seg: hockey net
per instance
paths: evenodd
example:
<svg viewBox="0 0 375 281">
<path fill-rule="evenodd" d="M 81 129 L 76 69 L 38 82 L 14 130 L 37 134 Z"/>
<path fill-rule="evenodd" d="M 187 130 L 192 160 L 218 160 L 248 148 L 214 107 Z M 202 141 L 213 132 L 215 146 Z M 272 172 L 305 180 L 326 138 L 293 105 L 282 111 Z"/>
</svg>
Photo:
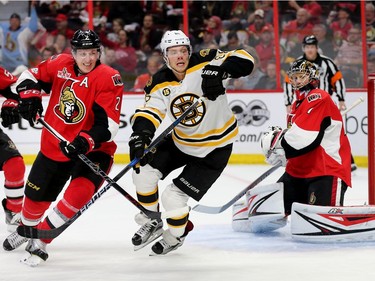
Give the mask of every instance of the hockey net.
<svg viewBox="0 0 375 281">
<path fill-rule="evenodd" d="M 370 206 L 375 204 L 375 136 L 375 124 L 374 120 L 375 112 L 375 73 L 371 73 L 369 76 L 368 83 L 367 99 L 368 107 L 368 197 Z"/>
</svg>

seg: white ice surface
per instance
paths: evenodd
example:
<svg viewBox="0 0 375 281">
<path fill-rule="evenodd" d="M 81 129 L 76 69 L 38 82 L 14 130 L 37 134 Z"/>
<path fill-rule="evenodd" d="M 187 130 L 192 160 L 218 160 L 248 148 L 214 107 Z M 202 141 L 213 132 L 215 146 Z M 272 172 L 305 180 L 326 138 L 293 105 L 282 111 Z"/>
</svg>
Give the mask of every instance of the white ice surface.
<svg viewBox="0 0 375 281">
<path fill-rule="evenodd" d="M 220 214 L 212 215 L 199 213 L 192 211 L 190 218 L 195 223 L 195 230 L 189 234 L 183 246 L 176 251 L 161 257 L 149 257 L 150 245 L 134 253 L 130 239 L 138 227 L 132 219 L 138 210 L 114 189 L 110 189 L 75 222 L 48 247 L 49 259 L 37 268 L 32 268 L 20 263 L 19 259 L 25 254 L 24 245 L 12 252 L 0 251 L 0 281 L 55 281 L 134 280 L 140 281 L 153 280 L 203 280 L 208 281 L 212 280 L 291 281 L 325 280 L 334 281 L 375 280 L 375 243 L 319 244 L 297 243 L 291 239 L 289 225 L 273 233 L 259 235 L 233 232 L 231 228 L 231 208 Z M 230 165 L 200 203 L 215 206 L 223 205 L 269 167 L 265 165 Z M 368 173 L 366 168 L 359 168 L 353 177 L 353 188 L 347 192 L 345 205 L 360 205 L 367 202 Z M 135 197 L 130 171 L 118 183 Z M 9 233 L 5 229 L 4 216 L 0 215 L 0 240 L 3 241 Z M 263 183 L 274 183 L 284 170 L 281 168 L 266 179 Z M 110 175 L 112 179 L 124 166 L 116 165 Z M 176 172 L 160 184 L 161 191 L 169 182 Z M 3 173 L 0 173 L 0 183 L 3 184 Z M 194 206 L 197 202 L 190 200 L 189 205 Z M 0 194 L 2 199 L 4 195 L 2 188 Z"/>
</svg>

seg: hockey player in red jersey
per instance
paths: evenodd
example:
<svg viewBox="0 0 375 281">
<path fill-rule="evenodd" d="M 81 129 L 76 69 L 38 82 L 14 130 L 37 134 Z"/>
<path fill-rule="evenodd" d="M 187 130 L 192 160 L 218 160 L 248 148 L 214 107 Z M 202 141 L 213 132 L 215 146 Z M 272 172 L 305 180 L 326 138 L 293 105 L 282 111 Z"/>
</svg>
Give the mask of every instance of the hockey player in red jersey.
<svg viewBox="0 0 375 281">
<path fill-rule="evenodd" d="M 269 163 L 274 164 L 281 160 L 287 166 L 284 174 L 279 181 L 284 184 L 284 203 L 286 216 L 291 213 L 291 207 L 293 202 L 325 206 L 342 206 L 346 189 L 351 185 L 351 152 L 349 141 L 345 133 L 341 113 L 327 92 L 319 88 L 319 74 L 316 66 L 307 60 L 301 59 L 293 63 L 288 73 L 293 88 L 296 94 L 296 100 L 292 105 L 291 111 L 288 116 L 288 129 L 274 128 L 264 135 L 261 141 L 263 151 Z"/>
<path fill-rule="evenodd" d="M 45 113 L 44 120 L 69 142 L 60 142 L 46 129 L 42 130 L 40 151 L 31 169 L 25 188 L 25 198 L 22 210 L 22 224 L 29 226 L 35 226 L 41 229 L 55 228 L 61 225 L 75 214 L 83 205 L 87 203 L 103 182 L 102 178 L 97 175 L 78 158 L 78 154 L 85 154 L 93 162 L 99 165 L 102 170 L 109 172 L 112 165 L 116 146 L 113 140 L 119 128 L 119 124 L 123 86 L 120 75 L 116 70 L 100 63 L 101 43 L 97 34 L 90 30 L 85 31 L 77 30 L 71 40 L 72 54 L 60 54 L 40 63 L 37 67 L 24 71 L 17 82 L 17 91 L 20 97 L 19 109 L 21 116 L 33 126 L 37 115 L 43 114 L 43 107 L 41 101 L 41 91 L 44 90 L 50 97 Z M 27 255 L 21 261 L 30 265 L 36 265 L 41 261 L 49 258 L 45 247 L 51 240 L 30 239 L 26 247 Z M 4 249 L 10 252 L 28 240 L 20 236 L 15 232 L 6 239 L 3 244 Z M 62 198 L 44 220 L 42 220 L 45 212 L 63 189 L 70 177 L 70 181 Z"/>
<path fill-rule="evenodd" d="M 138 201 L 150 210 L 155 211 L 159 208 L 158 182 L 163 179 L 171 172 L 183 166 L 182 172 L 166 187 L 161 196 L 163 207 L 168 211 L 186 207 L 189 197 L 199 201 L 218 178 L 226 166 L 232 151 L 233 143 L 238 132 L 237 122 L 233 113 L 229 107 L 225 93 L 225 86 L 229 77 L 234 78 L 249 75 L 253 68 L 253 58 L 249 53 L 242 49 L 226 52 L 214 49 L 206 49 L 194 54 L 188 37 L 179 29 L 165 32 L 161 42 L 161 48 L 166 65 L 153 76 L 145 87 L 145 105 L 137 109 L 131 120 L 133 132 L 129 141 L 131 159 L 142 157 L 145 149 L 153 137 L 156 129 L 167 115 L 173 120 L 177 119 L 184 110 L 200 97 L 206 97 L 202 103 L 178 125 L 164 143 L 159 146 L 153 156 L 153 160 L 147 155 L 141 159 L 141 167 L 135 167 L 133 174 L 133 181 L 136 186 Z M 168 229 L 163 232 L 163 224 L 161 220 L 151 220 L 141 213 L 136 216 L 136 222 L 142 226 L 135 234 L 132 239 L 135 251 L 150 243 L 162 235 L 163 237 L 152 246 L 152 255 L 163 255 L 181 246 L 187 234 L 193 226 L 189 219 L 189 212 L 181 216 L 167 219 Z"/>
<path fill-rule="evenodd" d="M 5 221 L 7 225 L 8 231 L 14 232 L 20 221 L 20 215 L 24 194 L 24 183 L 25 165 L 22 156 L 13 142 L 5 132 L 0 128 L 0 171 L 3 171 L 5 180 L 4 184 L 5 198 L 1 201 L 5 212 Z M 15 92 L 15 84 L 18 79 L 5 69 L 0 66 L 0 94 L 7 99 L 2 103 L 1 114 L 1 122 L 2 126 L 7 127 L 19 121 L 18 104 L 18 96 Z"/>
</svg>

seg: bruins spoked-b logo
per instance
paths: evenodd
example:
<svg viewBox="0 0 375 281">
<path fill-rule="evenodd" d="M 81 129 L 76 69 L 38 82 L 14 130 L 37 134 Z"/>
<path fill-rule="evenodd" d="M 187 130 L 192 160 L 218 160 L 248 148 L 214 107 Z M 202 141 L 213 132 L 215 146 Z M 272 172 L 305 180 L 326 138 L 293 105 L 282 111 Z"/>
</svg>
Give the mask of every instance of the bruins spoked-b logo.
<svg viewBox="0 0 375 281">
<path fill-rule="evenodd" d="M 62 119 L 65 123 L 69 124 L 74 123 L 78 123 L 82 120 L 85 115 L 85 109 L 84 105 L 81 100 L 78 99 L 72 87 L 75 81 L 67 81 L 63 87 L 59 102 L 54 109 L 55 114 Z"/>
<path fill-rule="evenodd" d="M 191 93 L 186 93 L 179 96 L 172 100 L 170 107 L 171 112 L 174 118 L 179 118 L 192 104 L 198 100 L 199 96 Z M 180 123 L 186 126 L 191 127 L 198 125 L 202 120 L 206 112 L 206 105 L 202 102 L 183 119 Z"/>
</svg>

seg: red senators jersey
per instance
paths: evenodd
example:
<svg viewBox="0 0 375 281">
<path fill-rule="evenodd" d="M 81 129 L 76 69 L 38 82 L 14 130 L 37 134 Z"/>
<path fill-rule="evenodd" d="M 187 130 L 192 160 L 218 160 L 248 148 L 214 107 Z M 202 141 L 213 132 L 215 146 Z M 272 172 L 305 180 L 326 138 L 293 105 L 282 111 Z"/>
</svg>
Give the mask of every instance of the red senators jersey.
<svg viewBox="0 0 375 281">
<path fill-rule="evenodd" d="M 341 179 L 349 186 L 351 186 L 351 150 L 348 138 L 345 133 L 342 117 L 338 109 L 327 92 L 320 89 L 314 89 L 308 93 L 306 97 L 301 101 L 297 101 L 293 103 L 291 112 L 289 116 L 288 125 L 289 129 L 285 134 L 281 144 L 285 151 L 287 159 L 286 172 L 295 177 L 302 178 L 308 178 L 326 175 L 336 176 Z"/>
<path fill-rule="evenodd" d="M 5 69 L 1 67 L 0 68 L 0 94 L 5 97 L 7 98 L 11 98 L 17 100 L 18 100 L 18 96 L 14 93 L 12 92 L 11 88 L 13 88 L 14 87 L 10 87 L 15 84 L 17 80 L 17 78 L 13 76 L 10 72 Z"/>
<path fill-rule="evenodd" d="M 92 137 L 95 142 L 95 149 L 103 151 L 109 154 L 114 154 L 116 147 L 115 143 L 112 141 L 118 131 L 123 90 L 123 85 L 120 74 L 112 68 L 106 65 L 100 64 L 88 74 L 78 74 L 73 57 L 67 54 L 63 54 L 53 57 L 41 63 L 35 68 L 30 69 L 22 74 L 17 83 L 30 79 L 39 84 L 50 96 L 48 107 L 44 109 L 45 121 L 61 134 L 65 138 L 71 142 L 81 131 L 85 131 Z M 46 156 L 54 160 L 61 161 L 69 160 L 63 154 L 59 147 L 59 141 L 50 133 L 43 128 L 41 140 L 41 152 Z"/>
</svg>

